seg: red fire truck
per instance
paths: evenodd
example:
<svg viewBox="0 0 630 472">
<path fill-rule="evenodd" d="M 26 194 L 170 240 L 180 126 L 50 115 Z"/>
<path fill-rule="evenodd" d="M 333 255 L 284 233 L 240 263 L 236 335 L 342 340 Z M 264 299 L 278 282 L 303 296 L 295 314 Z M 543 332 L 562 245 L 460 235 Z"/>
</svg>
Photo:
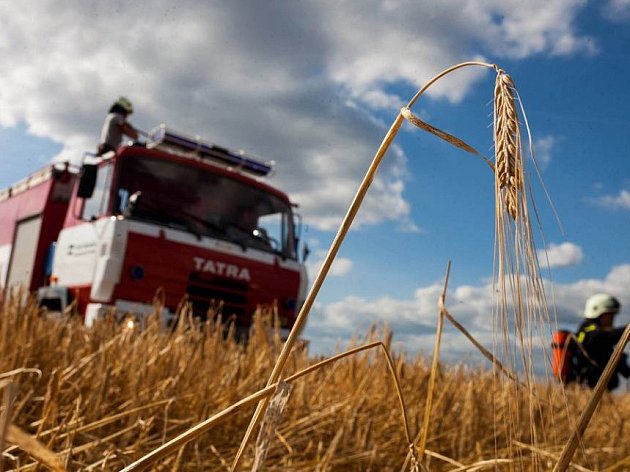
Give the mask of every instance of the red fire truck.
<svg viewBox="0 0 630 472">
<path fill-rule="evenodd" d="M 109 312 L 145 314 L 153 311 L 151 300 L 160 288 L 165 298 L 164 319 L 171 318 L 185 295 L 195 314 L 204 317 L 212 303 L 223 303 L 223 317 L 233 317 L 239 329 L 247 329 L 257 305 L 276 303 L 283 329 L 289 330 L 305 296 L 307 281 L 303 255 L 298 257 L 301 223 L 288 196 L 263 181 L 272 171 L 272 164 L 172 131 L 162 125 L 151 131 L 147 144 L 139 145 L 130 143 L 102 156 L 87 156 L 78 171 L 65 164 L 55 164 L 35 173 L 0 193 L 0 284 L 5 290 L 20 285 L 38 293 L 42 303 L 56 310 L 62 310 L 75 299 L 87 325 Z"/>
</svg>

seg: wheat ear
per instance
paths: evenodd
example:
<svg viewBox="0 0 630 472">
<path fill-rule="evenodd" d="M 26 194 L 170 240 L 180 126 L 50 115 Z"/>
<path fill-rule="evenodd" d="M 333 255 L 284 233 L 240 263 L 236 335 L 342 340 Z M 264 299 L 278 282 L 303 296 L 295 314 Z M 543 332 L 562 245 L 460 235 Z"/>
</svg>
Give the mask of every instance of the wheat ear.
<svg viewBox="0 0 630 472">
<path fill-rule="evenodd" d="M 500 69 L 496 77 L 494 96 L 494 132 L 495 154 L 495 175 L 497 190 L 504 196 L 506 211 L 515 221 L 518 215 L 518 201 L 519 193 L 523 187 L 522 160 L 520 145 L 520 135 L 517 111 L 514 98 L 514 85 L 510 76 Z"/>
</svg>

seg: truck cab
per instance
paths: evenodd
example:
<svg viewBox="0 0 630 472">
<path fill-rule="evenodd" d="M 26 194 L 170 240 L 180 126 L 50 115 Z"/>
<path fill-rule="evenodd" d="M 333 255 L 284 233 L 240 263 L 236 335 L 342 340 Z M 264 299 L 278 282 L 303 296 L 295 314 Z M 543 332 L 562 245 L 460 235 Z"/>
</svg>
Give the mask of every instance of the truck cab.
<svg viewBox="0 0 630 472">
<path fill-rule="evenodd" d="M 300 224 L 294 212 L 295 207 L 284 193 L 262 180 L 272 167 L 268 164 L 217 146 L 197 141 L 193 151 L 180 142 L 193 139 L 160 126 L 148 146 L 122 146 L 115 152 L 85 160 L 78 177 L 54 245 L 49 272 L 52 285 L 41 289 L 42 298 L 53 299 L 55 291 L 75 300 L 88 325 L 111 311 L 120 314 L 131 312 L 141 315 L 153 312 L 156 293 L 162 298 L 162 316 L 166 321 L 175 315 L 181 302 L 189 303 L 194 315 L 204 319 L 211 309 L 220 306 L 223 317 L 233 320 L 239 330 L 247 329 L 257 305 L 272 305 L 276 307 L 282 328 L 287 334 L 304 299 L 306 288 L 306 273 L 303 261 L 298 260 Z"/>
</svg>

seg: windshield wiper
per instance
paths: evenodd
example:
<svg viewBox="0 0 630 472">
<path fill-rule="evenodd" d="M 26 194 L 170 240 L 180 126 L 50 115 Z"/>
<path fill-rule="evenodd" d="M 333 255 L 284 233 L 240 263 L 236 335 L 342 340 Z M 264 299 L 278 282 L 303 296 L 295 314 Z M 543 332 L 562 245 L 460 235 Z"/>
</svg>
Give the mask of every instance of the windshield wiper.
<svg viewBox="0 0 630 472">
<path fill-rule="evenodd" d="M 225 235 L 225 227 L 219 223 L 215 221 L 201 218 L 194 214 L 183 211 L 182 210 L 182 214 L 191 220 L 203 226 L 208 229 L 212 230 L 216 233 L 223 235 Z"/>
<path fill-rule="evenodd" d="M 176 224 L 176 225 L 185 227 L 186 230 L 194 235 L 199 242 L 202 238 L 202 234 L 198 230 L 194 223 L 190 220 L 186 218 L 181 218 L 176 221 L 172 221 L 172 223 Z"/>
</svg>

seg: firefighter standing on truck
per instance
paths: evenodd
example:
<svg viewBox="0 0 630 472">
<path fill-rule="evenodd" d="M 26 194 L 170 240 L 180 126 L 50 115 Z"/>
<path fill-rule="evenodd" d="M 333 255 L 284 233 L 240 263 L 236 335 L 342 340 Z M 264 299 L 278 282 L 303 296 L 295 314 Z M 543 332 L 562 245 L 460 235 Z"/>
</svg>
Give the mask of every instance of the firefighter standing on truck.
<svg viewBox="0 0 630 472">
<path fill-rule="evenodd" d="M 584 319 L 577 332 L 576 337 L 582 348 L 575 351 L 578 358 L 576 376 L 578 382 L 587 385 L 591 388 L 595 387 L 613 352 L 624 331 L 625 327 L 613 328 L 614 317 L 619 313 L 621 305 L 617 298 L 605 293 L 599 293 L 592 296 L 585 302 Z M 626 355 L 624 354 L 608 384 L 608 390 L 614 390 L 619 385 L 619 374 L 626 378 L 630 377 L 630 368 L 626 361 Z"/>
<path fill-rule="evenodd" d="M 125 97 L 120 97 L 111 107 L 103 125 L 101 133 L 100 142 L 97 149 L 97 155 L 101 155 L 110 151 L 115 151 L 117 147 L 121 144 L 124 135 L 134 139 L 138 139 L 138 133 L 134 127 L 127 121 L 127 117 L 133 113 L 133 107 L 131 102 Z"/>
</svg>

